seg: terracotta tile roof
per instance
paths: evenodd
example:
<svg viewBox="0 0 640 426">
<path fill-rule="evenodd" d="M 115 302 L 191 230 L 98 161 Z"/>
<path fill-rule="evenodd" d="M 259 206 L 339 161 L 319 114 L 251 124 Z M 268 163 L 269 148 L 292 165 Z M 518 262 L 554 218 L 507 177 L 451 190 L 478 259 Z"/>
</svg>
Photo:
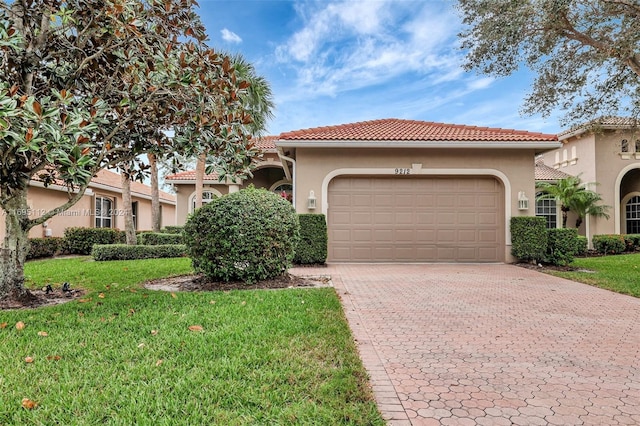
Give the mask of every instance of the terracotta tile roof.
<svg viewBox="0 0 640 426">
<path fill-rule="evenodd" d="M 410 120 L 394 119 L 381 119 L 340 125 L 313 128 L 281 133 L 279 137 L 280 140 L 356 140 L 379 141 L 557 141 L 556 135 L 506 129 L 449 124 Z"/>
<path fill-rule="evenodd" d="M 191 180 L 195 181 L 196 177 L 196 170 L 187 170 L 170 175 L 166 176 L 165 180 L 169 181 L 174 180 Z M 219 182 L 219 177 L 217 173 L 213 172 L 213 173 L 204 175 L 204 181 L 212 181 Z"/>
<path fill-rule="evenodd" d="M 602 117 L 573 127 L 560 133 L 558 136 L 561 141 L 572 136 L 576 136 L 586 132 L 595 131 L 603 129 L 626 129 L 640 126 L 640 121 L 637 119 L 625 117 L 618 117 L 611 116 L 607 117 Z"/>
<path fill-rule="evenodd" d="M 275 151 L 276 147 L 275 142 L 279 139 L 278 136 L 263 136 L 256 140 L 256 146 L 264 151 Z"/>
<path fill-rule="evenodd" d="M 543 160 L 537 160 L 535 164 L 535 181 L 556 181 L 560 179 L 564 179 L 571 176 L 559 170 L 545 165 Z"/>
<path fill-rule="evenodd" d="M 91 187 L 95 184 L 111 187 L 117 192 L 121 192 L 121 176 L 118 174 L 107 170 L 101 169 L 92 180 L 92 184 L 88 185 Z M 137 194 L 151 197 L 151 187 L 136 181 L 137 182 L 131 182 L 131 186 L 132 196 Z M 174 202 L 176 201 L 176 197 L 172 194 L 160 190 L 160 199 L 165 201 Z"/>
</svg>

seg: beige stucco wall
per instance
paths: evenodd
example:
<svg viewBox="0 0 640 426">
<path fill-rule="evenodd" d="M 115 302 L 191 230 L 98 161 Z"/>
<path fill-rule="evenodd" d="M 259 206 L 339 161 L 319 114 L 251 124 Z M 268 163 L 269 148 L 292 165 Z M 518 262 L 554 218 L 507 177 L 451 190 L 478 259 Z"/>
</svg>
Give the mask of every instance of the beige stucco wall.
<svg viewBox="0 0 640 426">
<path fill-rule="evenodd" d="M 635 148 L 635 140 L 640 138 L 640 134 L 622 130 L 607 130 L 596 133 L 587 133 L 565 140 L 562 148 L 546 153 L 543 157 L 546 165 L 550 166 L 574 176 L 580 175 L 583 182 L 598 183 L 590 187 L 601 195 L 603 200 L 602 204 L 611 206 L 609 219 L 590 217 L 587 223 L 581 227 L 580 234 L 587 235 L 587 228 L 590 235 L 625 232 L 623 198 L 628 194 L 634 192 L 640 193 L 640 173 L 633 171 L 640 168 L 640 155 L 636 156 L 633 152 Z M 623 157 L 621 153 L 621 139 L 628 139 L 630 153 Z M 570 216 L 568 226 L 572 226 L 575 220 Z M 563 161 L 565 149 L 568 154 L 567 161 Z M 576 158 L 572 158 L 572 153 L 575 146 Z M 559 157 L 560 162 L 555 161 Z"/>
<path fill-rule="evenodd" d="M 505 236 L 505 258 L 512 262 L 510 236 L 508 225 L 511 216 L 535 215 L 534 150 L 512 149 L 364 149 L 349 148 L 337 149 L 313 148 L 296 148 L 295 204 L 296 210 L 300 213 L 327 213 L 326 201 L 328 185 L 333 177 L 346 174 L 387 175 L 394 175 L 396 169 L 409 169 L 410 174 L 435 175 L 492 175 L 502 182 L 505 189 Z M 518 209 L 518 192 L 524 192 L 529 201 L 529 209 L 524 211 Z M 317 207 L 314 211 L 307 208 L 307 201 L 311 190 L 315 193 Z"/>
<path fill-rule="evenodd" d="M 89 190 L 81 200 L 65 212 L 47 220 L 47 227 L 39 225 L 31 229 L 28 237 L 35 238 L 45 236 L 45 229 L 50 229 L 52 237 L 63 237 L 65 228 L 72 227 L 94 227 L 94 197 L 98 195 L 115 199 L 113 223 L 113 227 L 124 229 L 124 217 L 118 213 L 122 206 L 122 195 L 116 192 L 105 190 Z M 31 186 L 28 193 L 28 205 L 30 209 L 30 217 L 35 218 L 67 202 L 68 196 L 66 192 L 54 189 Z M 151 200 L 139 197 L 134 194 L 131 201 L 138 201 L 138 230 L 151 230 Z M 175 206 L 165 201 L 162 205 L 162 226 L 174 225 L 176 216 Z M 0 223 L 0 239 L 4 238 L 5 232 L 4 214 Z"/>
</svg>

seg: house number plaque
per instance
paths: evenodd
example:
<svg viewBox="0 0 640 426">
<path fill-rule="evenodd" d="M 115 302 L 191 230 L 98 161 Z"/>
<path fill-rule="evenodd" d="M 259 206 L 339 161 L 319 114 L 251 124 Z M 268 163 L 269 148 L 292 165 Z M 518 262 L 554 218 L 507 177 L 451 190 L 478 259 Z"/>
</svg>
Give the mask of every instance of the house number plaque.
<svg viewBox="0 0 640 426">
<path fill-rule="evenodd" d="M 409 168 L 395 168 L 395 174 L 398 175 L 408 175 L 411 173 L 411 169 Z"/>
</svg>

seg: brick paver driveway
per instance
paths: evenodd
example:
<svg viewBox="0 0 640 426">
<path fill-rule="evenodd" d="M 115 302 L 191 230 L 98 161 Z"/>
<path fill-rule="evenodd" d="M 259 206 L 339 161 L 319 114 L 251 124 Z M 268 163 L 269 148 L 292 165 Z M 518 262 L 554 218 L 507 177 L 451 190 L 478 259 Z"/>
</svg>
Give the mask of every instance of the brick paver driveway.
<svg viewBox="0 0 640 426">
<path fill-rule="evenodd" d="M 299 268 L 291 272 L 302 275 L 317 274 L 331 275 L 354 333 L 380 409 L 391 425 L 547 425 L 597 425 L 640 424 L 640 300 L 509 265 L 336 265 L 320 269 Z"/>
</svg>

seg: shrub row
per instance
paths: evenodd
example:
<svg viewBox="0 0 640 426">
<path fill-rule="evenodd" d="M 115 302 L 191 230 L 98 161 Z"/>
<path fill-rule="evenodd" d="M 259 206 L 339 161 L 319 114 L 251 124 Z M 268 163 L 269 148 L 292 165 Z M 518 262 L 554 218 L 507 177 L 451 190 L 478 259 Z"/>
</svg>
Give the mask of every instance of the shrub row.
<svg viewBox="0 0 640 426">
<path fill-rule="evenodd" d="M 577 253 L 586 252 L 586 238 L 579 238 L 576 229 L 546 229 L 544 218 L 523 216 L 524 217 L 512 217 L 510 225 L 512 236 L 512 254 L 521 261 L 530 262 L 543 262 L 558 265 L 565 265 L 571 262 Z"/>
<path fill-rule="evenodd" d="M 65 242 L 64 238 L 58 237 L 49 237 L 45 238 L 29 238 L 29 250 L 27 256 L 27 260 L 47 257 L 51 257 L 65 251 Z"/>
<path fill-rule="evenodd" d="M 186 246 L 181 244 L 161 245 L 137 245 L 115 244 L 109 244 L 105 245 L 94 245 L 92 252 L 93 258 L 97 261 L 122 260 L 135 260 L 140 259 L 163 258 L 182 257 L 186 256 Z"/>
<path fill-rule="evenodd" d="M 66 249 L 70 254 L 89 255 L 94 245 L 117 244 L 125 242 L 125 233 L 117 229 L 107 228 L 91 228 L 74 227 L 70 228 L 66 228 L 64 232 L 64 237 Z"/>
<path fill-rule="evenodd" d="M 328 238 L 326 221 L 324 214 L 299 214 L 298 217 L 300 225 L 300 239 L 295 248 L 295 253 L 293 262 L 296 264 L 324 264 L 327 257 L 327 242 Z"/>
<path fill-rule="evenodd" d="M 627 247 L 624 235 L 612 234 L 603 234 L 601 235 L 593 235 L 593 244 L 594 248 L 598 253 L 605 254 L 619 254 L 625 251 Z"/>
<path fill-rule="evenodd" d="M 184 230 L 184 226 L 174 226 L 168 225 L 170 226 L 165 226 L 161 231 L 162 233 L 173 234 L 182 234 L 183 230 Z"/>
<path fill-rule="evenodd" d="M 156 245 L 179 244 L 183 244 L 183 238 L 181 234 L 163 233 L 159 233 L 148 232 L 144 233 L 140 233 L 137 237 L 138 244 L 147 245 Z"/>
</svg>

